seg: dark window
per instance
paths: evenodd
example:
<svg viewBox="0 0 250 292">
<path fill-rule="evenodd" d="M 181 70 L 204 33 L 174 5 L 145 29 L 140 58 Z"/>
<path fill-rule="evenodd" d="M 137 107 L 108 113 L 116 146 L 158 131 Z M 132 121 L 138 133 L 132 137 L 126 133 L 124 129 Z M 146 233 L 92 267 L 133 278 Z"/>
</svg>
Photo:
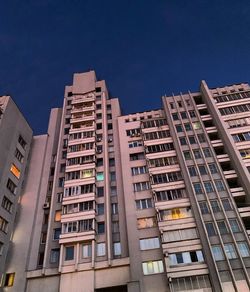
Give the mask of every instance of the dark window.
<svg viewBox="0 0 250 292">
<path fill-rule="evenodd" d="M 112 124 L 113 123 L 108 123 L 108 130 L 112 130 L 113 129 Z"/>
<path fill-rule="evenodd" d="M 101 204 L 97 204 L 97 214 L 99 215 L 103 215 L 104 213 L 104 205 L 102 202 Z"/>
<path fill-rule="evenodd" d="M 104 222 L 101 222 L 97 223 L 97 230 L 98 234 L 103 234 L 105 231 L 105 226 Z"/>
<path fill-rule="evenodd" d="M 104 187 L 97 187 L 97 197 L 103 197 L 104 195 Z"/>
<path fill-rule="evenodd" d="M 18 139 L 19 144 L 21 145 L 24 150 L 25 148 L 27 143 L 25 141 L 21 135 L 20 135 Z"/>
<path fill-rule="evenodd" d="M 65 249 L 65 261 L 72 260 L 74 259 L 74 246 L 67 246 Z"/>
<path fill-rule="evenodd" d="M 17 187 L 14 182 L 10 179 L 8 179 L 7 184 L 8 191 L 9 189 L 11 193 L 16 194 L 16 189 Z"/>
<path fill-rule="evenodd" d="M 97 131 L 98 130 L 102 129 L 102 123 L 97 123 L 96 126 Z"/>
</svg>

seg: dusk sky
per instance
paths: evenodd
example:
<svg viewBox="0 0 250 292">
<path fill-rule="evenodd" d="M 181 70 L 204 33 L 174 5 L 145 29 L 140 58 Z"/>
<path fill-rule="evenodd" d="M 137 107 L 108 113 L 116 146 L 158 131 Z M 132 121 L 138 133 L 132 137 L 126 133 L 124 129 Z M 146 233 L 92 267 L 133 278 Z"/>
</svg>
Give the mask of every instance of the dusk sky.
<svg viewBox="0 0 250 292">
<path fill-rule="evenodd" d="M 129 1 L 115 0 L 60 0 L 10 0 L 1 2 L 0 11 L 0 95 L 9 94 L 16 102 L 36 134 L 46 133 L 50 108 L 62 106 L 65 85 L 71 85 L 73 73 L 95 70 L 98 79 L 105 79 L 112 96 L 119 97 L 122 109 L 124 114 L 158 108 L 161 106 L 161 95 L 198 90 L 200 80 L 205 79 L 210 87 L 250 81 L 250 0 L 137 0 Z"/>
</svg>

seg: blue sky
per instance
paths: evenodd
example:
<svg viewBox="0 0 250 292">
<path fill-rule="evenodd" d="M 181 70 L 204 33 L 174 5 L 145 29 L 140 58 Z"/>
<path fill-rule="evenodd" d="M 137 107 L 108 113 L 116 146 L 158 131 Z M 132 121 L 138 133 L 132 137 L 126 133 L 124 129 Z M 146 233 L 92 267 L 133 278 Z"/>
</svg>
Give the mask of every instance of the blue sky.
<svg viewBox="0 0 250 292">
<path fill-rule="evenodd" d="M 0 17 L 0 95 L 10 94 L 22 111 L 36 134 L 46 133 L 50 107 L 61 107 L 64 91 L 64 86 L 72 83 L 72 73 L 95 69 L 98 79 L 105 79 L 112 96 L 119 97 L 124 113 L 140 111 L 161 107 L 160 97 L 165 94 L 198 90 L 200 80 L 205 79 L 211 87 L 242 82 L 249 82 L 250 62 L 250 0 L 235 1 L 229 0 L 135 0 L 131 1 L 97 0 L 40 0 L 10 0 L 1 2 Z"/>
</svg>

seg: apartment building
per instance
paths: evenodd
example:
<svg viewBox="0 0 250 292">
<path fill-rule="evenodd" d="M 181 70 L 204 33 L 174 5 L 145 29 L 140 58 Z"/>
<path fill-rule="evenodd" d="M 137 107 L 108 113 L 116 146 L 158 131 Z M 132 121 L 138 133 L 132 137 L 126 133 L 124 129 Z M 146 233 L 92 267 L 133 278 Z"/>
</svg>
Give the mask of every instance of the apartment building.
<svg viewBox="0 0 250 292">
<path fill-rule="evenodd" d="M 97 80 L 94 71 L 74 75 L 72 87 L 66 85 L 63 108 L 52 110 L 47 134 L 35 137 L 30 157 L 30 165 L 22 196 L 20 214 L 12 239 L 14 248 L 10 251 L 2 281 L 3 291 L 80 291 L 88 292 L 123 291 L 131 292 L 180 291 L 250 291 L 250 247 L 249 243 L 250 215 L 249 195 L 250 172 L 250 86 L 246 83 L 211 89 L 202 80 L 199 92 L 162 97 L 162 108 L 145 112 L 122 115 L 117 98 L 110 98 L 105 82 Z M 12 281 L 6 281 L 11 274 Z"/>
<path fill-rule="evenodd" d="M 24 179 L 26 170 L 29 153 L 32 137 L 32 130 L 10 96 L 1 96 L 0 99 L 0 275 L 2 275 L 5 270 L 5 263 L 8 262 L 8 251 L 12 251 L 13 245 L 12 236 L 15 222 L 18 220 L 19 216 L 18 208 Z M 9 274 L 5 278 L 6 283 L 13 283 L 13 274 Z"/>
</svg>

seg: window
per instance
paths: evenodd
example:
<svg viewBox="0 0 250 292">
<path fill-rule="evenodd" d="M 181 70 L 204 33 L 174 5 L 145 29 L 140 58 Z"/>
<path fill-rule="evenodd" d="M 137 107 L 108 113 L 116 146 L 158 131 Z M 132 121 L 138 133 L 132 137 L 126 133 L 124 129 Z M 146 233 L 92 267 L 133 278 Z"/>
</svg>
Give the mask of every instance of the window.
<svg viewBox="0 0 250 292">
<path fill-rule="evenodd" d="M 74 259 L 74 246 L 66 246 L 65 249 L 65 261 L 72 260 Z"/>
<path fill-rule="evenodd" d="M 153 174 L 151 178 L 152 183 L 155 184 L 159 184 L 172 182 L 182 180 L 182 176 L 180 171 L 175 172 L 163 173 L 157 174 Z"/>
<path fill-rule="evenodd" d="M 189 123 L 186 123 L 184 124 L 185 128 L 186 131 L 191 131 L 192 129 L 190 124 Z"/>
<path fill-rule="evenodd" d="M 205 191 L 208 193 L 210 193 L 214 191 L 213 187 L 211 182 L 204 182 Z"/>
<path fill-rule="evenodd" d="M 160 220 L 162 221 L 176 219 L 180 219 L 190 217 L 192 216 L 191 208 L 189 207 L 185 207 L 187 208 L 176 208 L 165 210 L 160 210 L 159 214 L 160 216 Z"/>
<path fill-rule="evenodd" d="M 103 181 L 104 179 L 104 173 L 102 172 L 97 172 L 96 177 L 97 181 Z"/>
<path fill-rule="evenodd" d="M 110 189 L 110 195 L 112 196 L 116 196 L 117 195 L 117 191 L 116 186 L 111 186 Z"/>
<path fill-rule="evenodd" d="M 185 151 L 183 152 L 185 160 L 190 160 L 191 158 L 191 156 L 190 151 Z"/>
<path fill-rule="evenodd" d="M 233 244 L 225 244 L 224 246 L 227 258 L 230 259 L 232 259 L 237 258 L 237 257 L 234 246 Z"/>
<path fill-rule="evenodd" d="M 203 148 L 203 152 L 205 157 L 211 157 L 211 155 L 212 157 L 211 152 L 209 148 Z"/>
<path fill-rule="evenodd" d="M 176 125 L 176 131 L 179 132 L 183 132 L 183 129 L 181 125 Z"/>
<path fill-rule="evenodd" d="M 174 265 L 183 264 L 188 264 L 196 262 L 204 262 L 202 251 L 197 250 L 199 251 L 181 252 L 183 253 L 170 254 L 169 256 L 170 266 Z"/>
<path fill-rule="evenodd" d="M 133 141 L 128 143 L 129 148 L 133 148 L 143 146 L 143 141 L 141 140 L 137 140 L 139 141 Z"/>
<path fill-rule="evenodd" d="M 97 123 L 96 126 L 97 131 L 98 130 L 102 129 L 102 123 Z"/>
<path fill-rule="evenodd" d="M 119 222 L 118 221 L 114 221 L 113 223 L 112 221 L 112 233 L 119 233 Z"/>
<path fill-rule="evenodd" d="M 14 285 L 14 283 L 15 273 L 6 273 L 5 277 L 4 278 L 4 282 L 3 287 L 10 287 Z"/>
<path fill-rule="evenodd" d="M 196 117 L 195 111 L 189 111 L 189 114 L 190 118 Z"/>
<path fill-rule="evenodd" d="M 55 213 L 55 219 L 54 217 L 55 222 L 60 222 L 61 218 L 61 210 L 56 210 Z"/>
<path fill-rule="evenodd" d="M 158 248 L 160 248 L 160 244 L 159 239 L 158 237 L 153 237 L 155 238 L 140 239 L 140 250 L 148 250 Z"/>
<path fill-rule="evenodd" d="M 104 187 L 97 187 L 97 197 L 103 197 L 104 195 Z"/>
<path fill-rule="evenodd" d="M 16 148 L 15 153 L 15 157 L 16 157 L 18 161 L 23 162 L 24 157 L 20 151 Z"/>
<path fill-rule="evenodd" d="M 180 137 L 179 140 L 180 140 L 180 144 L 183 145 L 187 145 L 187 142 L 185 137 Z"/>
<path fill-rule="evenodd" d="M 110 158 L 109 161 L 109 167 L 111 167 L 115 166 L 115 159 L 114 158 Z"/>
<path fill-rule="evenodd" d="M 64 186 L 64 182 L 65 178 L 64 177 L 60 177 L 58 181 L 58 187 L 63 187 Z"/>
<path fill-rule="evenodd" d="M 212 209 L 214 213 L 219 212 L 221 211 L 219 210 L 221 210 L 217 200 L 213 200 L 211 201 L 210 201 Z"/>
<path fill-rule="evenodd" d="M 182 108 L 182 101 L 177 101 L 178 107 Z"/>
<path fill-rule="evenodd" d="M 149 159 L 148 162 L 151 168 L 152 167 L 160 167 L 165 166 L 174 165 L 178 163 L 177 157 L 176 156 L 172 156 L 170 157 L 164 157 L 152 159 Z M 147 173 L 147 168 L 146 171 Z"/>
<path fill-rule="evenodd" d="M 27 143 L 25 141 L 21 135 L 20 135 L 18 139 L 18 143 L 22 146 L 23 149 L 25 149 Z"/>
<path fill-rule="evenodd" d="M 201 126 L 200 122 L 194 122 L 193 125 L 194 130 L 197 130 L 201 128 Z"/>
<path fill-rule="evenodd" d="M 205 222 L 206 229 L 209 237 L 212 236 L 216 235 L 216 230 L 215 232 L 214 224 L 211 222 L 207 222 L 206 224 Z"/>
<path fill-rule="evenodd" d="M 223 182 L 220 180 L 216 180 L 215 182 L 216 188 L 218 192 L 220 191 L 224 191 L 225 189 Z"/>
<path fill-rule="evenodd" d="M 197 136 L 200 143 L 205 143 L 206 141 L 205 135 L 203 134 L 198 134 Z"/>
<path fill-rule="evenodd" d="M 225 221 L 218 221 L 217 224 L 221 235 L 229 233 L 228 232 L 228 231 L 227 227 L 225 223 Z"/>
<path fill-rule="evenodd" d="M 98 222 L 97 225 L 97 233 L 99 234 L 103 234 L 105 231 L 105 223 L 103 222 Z"/>
<path fill-rule="evenodd" d="M 233 209 L 229 200 L 227 199 L 222 199 L 222 204 L 225 211 L 228 211 L 233 210 Z"/>
<path fill-rule="evenodd" d="M 145 275 L 161 273 L 165 272 L 164 271 L 163 264 L 162 260 L 158 260 L 160 261 L 150 261 L 142 263 L 143 273 Z"/>
<path fill-rule="evenodd" d="M 224 260 L 224 254 L 223 254 L 221 246 L 212 246 L 212 251 L 215 262 L 216 261 Z"/>
<path fill-rule="evenodd" d="M 7 188 L 11 193 L 16 194 L 16 191 L 17 187 L 14 182 L 10 179 L 8 179 L 7 184 Z"/>
<path fill-rule="evenodd" d="M 207 202 L 203 201 L 205 202 L 199 202 L 200 209 L 202 214 L 206 214 L 210 213 L 209 209 L 208 208 Z"/>
<path fill-rule="evenodd" d="M 182 119 L 187 119 L 187 113 L 185 112 L 181 112 L 180 114 Z"/>
<path fill-rule="evenodd" d="M 103 165 L 103 158 L 98 158 L 96 161 L 96 167 L 104 166 Z"/>
<path fill-rule="evenodd" d="M 185 195 L 183 191 L 183 189 L 173 189 L 175 190 L 171 190 L 159 191 L 155 193 L 158 202 L 159 201 L 163 201 L 174 200 L 179 199 L 185 197 Z"/>
<path fill-rule="evenodd" d="M 130 161 L 132 161 L 141 160 L 145 158 L 145 156 L 143 152 L 139 153 L 136 153 L 130 154 Z"/>
<path fill-rule="evenodd" d="M 2 202 L 2 207 L 7 211 L 10 213 L 12 212 L 12 208 L 13 204 L 6 196 L 4 196 Z"/>
<path fill-rule="evenodd" d="M 114 172 L 110 172 L 110 181 L 116 181 L 116 173 Z"/>
<path fill-rule="evenodd" d="M 8 221 L 7 221 L 2 217 L 0 215 L 0 231 L 5 232 L 3 233 L 7 233 L 8 229 Z"/>
<path fill-rule="evenodd" d="M 97 204 L 97 215 L 103 215 L 104 213 L 104 205 L 102 202 L 101 204 Z"/>
<path fill-rule="evenodd" d="M 136 208 L 139 209 L 143 209 L 152 208 L 153 206 L 152 199 L 143 199 L 139 200 L 136 200 Z"/>
<path fill-rule="evenodd" d="M 229 219 L 229 223 L 232 231 L 233 233 L 240 232 L 240 229 L 237 219 Z"/>
<path fill-rule="evenodd" d="M 212 174 L 218 173 L 218 170 L 216 164 L 212 163 L 214 164 L 210 164 L 208 165 L 211 173 Z"/>
<path fill-rule="evenodd" d="M 116 203 L 112 203 L 111 206 L 111 214 L 113 215 L 118 214 L 118 204 Z"/>
<path fill-rule="evenodd" d="M 186 228 L 188 229 L 175 230 L 171 231 L 163 232 L 162 239 L 163 242 L 171 242 L 185 240 L 193 239 L 198 238 L 198 236 L 196 228 Z"/>
<path fill-rule="evenodd" d="M 105 256 L 106 253 L 105 248 L 106 250 L 105 246 L 105 243 L 97 243 L 97 256 Z"/>
<path fill-rule="evenodd" d="M 178 114 L 177 113 L 173 113 L 172 116 L 172 117 L 174 121 L 179 120 Z"/>
<path fill-rule="evenodd" d="M 102 117 L 102 113 L 97 113 L 96 115 L 96 119 L 101 119 Z"/>
<path fill-rule="evenodd" d="M 201 184 L 199 183 L 195 183 L 193 184 L 194 190 L 196 195 L 201 194 L 203 194 L 203 190 Z"/>
<path fill-rule="evenodd" d="M 144 182 L 135 183 L 133 184 L 134 192 L 138 192 L 150 189 L 150 185 L 148 181 Z"/>
<path fill-rule="evenodd" d="M 133 167 L 131 168 L 132 176 L 138 175 L 141 174 L 147 173 L 147 167 L 145 166 L 141 166 L 139 167 Z"/>
<path fill-rule="evenodd" d="M 61 232 L 61 228 L 55 228 L 53 234 L 53 240 L 59 240 Z"/>
<path fill-rule="evenodd" d="M 156 219 L 155 217 L 149 217 L 147 218 L 143 218 L 137 219 L 137 225 L 138 229 L 142 229 L 147 228 L 155 227 L 157 226 Z"/>
<path fill-rule="evenodd" d="M 83 244 L 82 245 L 82 258 L 88 258 L 92 256 L 92 245 L 89 243 L 85 243 Z"/>
<path fill-rule="evenodd" d="M 188 137 L 189 139 L 190 144 L 196 144 L 196 140 L 194 136 L 190 136 Z"/>
<path fill-rule="evenodd" d="M 120 242 L 116 242 L 113 244 L 114 256 L 120 256 L 121 254 L 121 243 Z"/>
<path fill-rule="evenodd" d="M 193 150 L 194 155 L 195 159 L 198 159 L 202 158 L 200 150 Z"/>
<path fill-rule="evenodd" d="M 58 263 L 59 261 L 59 259 L 60 249 L 56 248 L 58 249 L 52 249 L 50 255 L 50 263 Z"/>
<path fill-rule="evenodd" d="M 244 257 L 249 257 L 250 255 L 249 247 L 248 246 L 247 242 L 237 242 L 237 243 L 239 250 L 241 256 Z"/>
<path fill-rule="evenodd" d="M 165 144 L 150 145 L 146 147 L 146 153 L 153 153 L 169 151 L 174 150 L 174 146 L 173 143 L 163 143 Z"/>
<path fill-rule="evenodd" d="M 198 170 L 199 168 L 200 175 L 206 175 L 207 174 L 207 170 L 205 165 L 198 165 Z"/>
<path fill-rule="evenodd" d="M 197 174 L 196 167 L 194 166 L 190 166 L 189 168 L 188 166 L 189 175 L 192 177 L 197 176 Z"/>
</svg>

